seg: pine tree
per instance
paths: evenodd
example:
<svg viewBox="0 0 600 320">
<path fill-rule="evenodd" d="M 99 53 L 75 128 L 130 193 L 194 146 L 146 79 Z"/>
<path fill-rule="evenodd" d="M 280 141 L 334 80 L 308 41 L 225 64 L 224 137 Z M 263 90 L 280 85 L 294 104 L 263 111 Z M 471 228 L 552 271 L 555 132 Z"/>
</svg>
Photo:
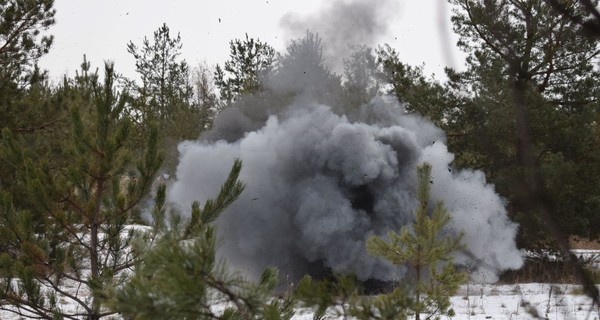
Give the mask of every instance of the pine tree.
<svg viewBox="0 0 600 320">
<path fill-rule="evenodd" d="M 461 247 L 462 234 L 458 235 L 446 235 L 444 228 L 450 221 L 451 217 L 442 203 L 438 202 L 434 208 L 430 208 L 429 201 L 431 174 L 431 164 L 425 163 L 417 168 L 418 189 L 417 193 L 418 205 L 415 211 L 415 221 L 409 226 L 403 227 L 399 234 L 393 231 L 389 231 L 387 240 L 375 235 L 369 237 L 366 244 L 368 252 L 373 255 L 382 257 L 396 265 L 406 265 L 411 273 L 414 273 L 414 304 L 408 304 L 409 308 L 415 313 L 415 319 L 419 320 L 421 312 L 429 314 L 427 319 L 440 314 L 452 315 L 454 311 L 450 307 L 449 297 L 456 293 L 460 284 L 464 281 L 466 276 L 455 269 L 452 260 L 452 253 Z"/>
<path fill-rule="evenodd" d="M 554 229 L 584 236 L 596 237 L 600 220 L 596 212 L 600 204 L 595 196 L 600 192 L 596 187 L 598 159 L 596 148 L 598 110 L 597 101 L 600 89 L 596 80 L 600 75 L 596 67 L 596 61 L 599 55 L 597 39 L 584 36 L 579 26 L 558 14 L 546 0 L 492 1 L 450 0 L 455 9 L 453 17 L 454 29 L 460 37 L 458 44 L 467 54 L 467 72 L 455 74 L 455 83 L 463 97 L 469 97 L 458 109 L 464 110 L 452 120 L 464 125 L 470 135 L 464 137 L 475 165 L 485 168 L 486 174 L 497 187 L 500 193 L 509 199 L 513 216 L 521 225 L 518 244 L 529 248 L 537 244 L 547 248 L 549 236 L 541 237 L 545 227 L 555 225 Z M 564 8 L 577 15 L 585 16 L 587 12 L 574 1 L 560 1 Z M 556 239 L 559 232 L 553 232 Z"/>
<path fill-rule="evenodd" d="M 600 37 L 600 8 L 599 10 L 596 3 L 592 0 L 580 0 L 579 5 L 585 10 L 577 10 L 580 12 L 576 12 L 569 7 L 571 3 L 557 0 L 548 0 L 547 2 L 554 8 L 556 12 L 564 16 L 569 19 L 575 24 L 580 26 L 581 33 L 589 37 Z"/>
<path fill-rule="evenodd" d="M 584 286 L 586 292 L 596 303 L 600 303 L 600 293 L 570 250 L 568 235 L 573 234 L 595 237 L 599 232 L 600 217 L 597 213 L 600 203 L 597 196 L 600 191 L 597 182 L 600 157 L 597 151 L 598 124 L 598 98 L 600 91 L 597 80 L 600 75 L 596 62 L 600 55 L 597 38 L 586 36 L 582 25 L 562 16 L 555 11 L 549 1 L 535 0 L 496 1 L 449 0 L 455 7 L 453 18 L 454 28 L 460 38 L 458 45 L 469 54 L 467 61 L 468 71 L 458 78 L 465 85 L 463 93 L 471 91 L 474 98 L 485 97 L 488 92 L 499 91 L 490 89 L 499 85 L 501 94 L 508 97 L 492 103 L 488 110 L 504 108 L 510 116 L 503 115 L 510 125 L 497 130 L 512 131 L 512 143 L 508 144 L 509 163 L 501 163 L 504 171 L 497 175 L 500 181 L 509 181 L 505 186 L 499 185 L 499 191 L 508 194 L 513 213 L 521 224 L 519 245 L 530 248 L 532 243 L 544 249 L 550 246 L 555 247 L 572 267 L 575 275 Z M 582 7 L 576 1 L 561 1 L 561 6 L 575 16 L 585 17 L 596 10 L 590 10 L 599 3 L 595 0 Z M 490 64 L 497 66 L 492 74 L 488 69 Z M 595 17 L 587 21 L 596 25 Z M 482 75 L 493 82 L 482 81 Z M 491 124 L 495 121 L 483 118 Z"/>
<path fill-rule="evenodd" d="M 118 283 L 126 271 L 138 263 L 140 256 L 129 248 L 136 230 L 126 227 L 136 218 L 139 203 L 148 193 L 155 174 L 161 164 L 161 157 L 156 150 L 157 136 L 155 129 L 147 139 L 148 145 L 142 157 L 134 158 L 132 150 L 126 148 L 132 122 L 125 114 L 127 93 L 117 93 L 114 87 L 115 75 L 112 65 L 106 65 L 103 84 L 99 82 L 98 74 L 89 71 L 89 63 L 84 62 L 81 73 L 73 80 L 65 80 L 58 93 L 61 101 L 69 107 L 71 124 L 68 138 L 63 137 L 62 147 L 70 160 L 64 167 L 50 167 L 48 160 L 24 152 L 23 140 L 4 129 L 2 143 L 2 155 L 12 162 L 20 182 L 26 187 L 31 206 L 26 210 L 13 206 L 10 194 L 3 193 L 0 202 L 0 243 L 6 250 L 0 256 L 0 270 L 2 284 L 0 309 L 10 311 L 25 317 L 37 317 L 43 319 L 99 319 L 114 313 L 102 306 L 104 297 L 89 291 L 93 288 Z M 75 309 L 63 308 L 62 302 L 77 306 Z M 33 217 L 43 220 L 34 222 Z"/>
<path fill-rule="evenodd" d="M 237 199 L 245 187 L 238 179 L 241 168 L 241 161 L 237 160 L 234 164 L 216 199 L 207 201 L 202 208 L 197 201 L 192 206 L 191 217 L 185 221 L 174 210 L 167 220 L 167 208 L 165 204 L 165 187 L 161 186 L 157 193 L 156 202 L 153 212 L 153 227 L 151 231 L 136 240 L 134 250 L 143 254 L 143 261 L 134 271 L 132 276 L 124 285 L 103 289 L 106 295 L 112 297 L 109 304 L 113 310 L 133 319 L 290 319 L 293 313 L 291 301 L 269 300 L 270 294 L 278 281 L 276 269 L 269 268 L 264 271 L 258 283 L 251 282 L 236 273 L 230 272 L 224 262 L 216 259 L 216 239 L 215 230 L 212 224 L 227 206 Z M 214 310 L 213 305 L 222 303 L 226 306 L 224 311 Z"/>
<path fill-rule="evenodd" d="M 327 68 L 323 55 L 323 49 L 322 40 L 318 34 L 307 31 L 305 36 L 301 38 L 291 40 L 284 53 L 277 56 L 277 65 L 271 80 L 273 86 L 283 92 L 289 91 L 293 94 L 310 94 L 318 101 L 333 106 L 337 106 L 339 93 L 342 89 L 340 76 L 335 74 Z"/>
<path fill-rule="evenodd" d="M 233 102 L 239 94 L 254 93 L 260 91 L 263 85 L 262 81 L 267 72 L 272 68 L 275 56 L 275 51 L 271 46 L 257 39 L 251 38 L 246 34 L 245 40 L 235 39 L 230 42 L 230 59 L 226 61 L 223 67 L 217 65 L 215 73 L 215 83 L 220 88 L 221 99 L 227 102 Z"/>
<path fill-rule="evenodd" d="M 210 116 L 205 105 L 198 104 L 194 99 L 194 91 L 188 63 L 180 57 L 183 45 L 181 36 L 172 37 L 170 28 L 164 24 L 154 32 L 153 39 L 144 38 L 141 47 L 136 46 L 132 41 L 127 46 L 127 50 L 136 59 L 136 70 L 141 79 L 141 86 L 129 81 L 128 85 L 133 96 L 132 106 L 128 110 L 138 129 L 141 133 L 133 139 L 135 146 L 143 141 L 142 137 L 148 134 L 149 127 L 158 126 L 161 132 L 161 143 L 158 148 L 165 153 L 165 166 L 168 172 L 172 173 L 177 163 L 178 154 L 176 146 L 180 142 L 187 139 L 196 139 L 207 126 Z"/>
<path fill-rule="evenodd" d="M 427 117 L 437 125 L 446 130 L 450 136 L 456 131 L 452 123 L 448 123 L 447 119 L 453 119 L 455 115 L 456 97 L 452 96 L 450 91 L 440 83 L 433 78 L 429 78 L 424 75 L 422 66 L 415 67 L 404 63 L 400 60 L 399 53 L 387 44 L 377 49 L 377 61 L 383 72 L 382 73 L 385 81 L 391 85 L 389 92 L 397 97 L 399 101 L 403 102 L 407 111 L 413 113 L 417 113 Z"/>
<path fill-rule="evenodd" d="M 221 107 L 216 91 L 216 86 L 214 76 L 214 67 L 210 66 L 205 62 L 201 62 L 192 71 L 191 79 L 194 93 L 194 104 L 200 109 L 203 116 L 204 123 L 200 124 L 204 128 L 209 128 L 215 115 L 220 111 Z"/>
<path fill-rule="evenodd" d="M 185 60 L 178 61 L 183 46 L 179 33 L 175 39 L 171 37 L 169 27 L 164 23 L 159 29 L 154 32 L 154 37 L 152 43 L 148 38 L 144 38 L 141 49 L 131 42 L 127 45 L 127 51 L 136 59 L 136 71 L 141 76 L 142 85 L 136 88 L 144 105 L 149 110 L 143 110 L 142 116 L 153 119 L 166 119 L 183 103 L 189 103 L 193 95 L 191 86 L 189 82 L 189 66 Z"/>
<path fill-rule="evenodd" d="M 28 152 L 37 153 L 39 157 L 44 157 L 51 153 L 60 153 L 60 149 L 48 142 L 55 141 L 54 137 L 62 134 L 65 124 L 65 118 L 66 112 L 52 100 L 52 91 L 46 80 L 46 73 L 37 67 L 37 63 L 40 57 L 47 53 L 53 41 L 53 37 L 45 32 L 54 24 L 55 9 L 53 1 L 45 0 L 9 0 L 0 2 L 0 132 L 6 129 L 26 140 Z M 21 189 L 10 164 L 0 156 L 0 188 L 16 193 L 14 199 L 22 205 Z"/>
<path fill-rule="evenodd" d="M 410 311 L 415 309 L 415 301 L 408 293 L 407 287 L 402 286 L 396 287 L 390 292 L 377 295 L 364 295 L 362 286 L 353 275 L 336 275 L 331 279 L 314 280 L 311 276 L 304 276 L 293 291 L 293 299 L 302 307 L 309 307 L 313 309 L 313 320 L 332 319 L 386 320 L 401 320 L 408 319 Z"/>
<path fill-rule="evenodd" d="M 366 46 L 357 46 L 352 48 L 352 52 L 348 58 L 344 60 L 343 89 L 343 101 L 342 105 L 349 110 L 354 111 L 362 105 L 371 101 L 379 92 L 382 87 L 382 76 L 380 71 L 377 67 L 377 59 L 372 49 Z"/>
<path fill-rule="evenodd" d="M 6 0 L 0 2 L 0 79 L 8 79 L 18 83 L 28 83 L 35 72 L 35 66 L 39 58 L 47 53 L 53 42 L 53 37 L 49 35 L 42 35 L 55 21 L 54 16 L 56 12 L 53 0 Z"/>
</svg>

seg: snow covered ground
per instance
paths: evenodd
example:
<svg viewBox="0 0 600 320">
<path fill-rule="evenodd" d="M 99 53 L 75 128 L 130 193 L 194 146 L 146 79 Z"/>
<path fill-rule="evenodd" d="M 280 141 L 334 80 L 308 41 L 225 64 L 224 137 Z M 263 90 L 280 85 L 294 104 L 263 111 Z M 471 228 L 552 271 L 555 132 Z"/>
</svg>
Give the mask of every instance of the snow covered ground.
<svg viewBox="0 0 600 320">
<path fill-rule="evenodd" d="M 585 319 L 596 320 L 600 319 L 598 307 L 592 305 L 591 300 L 582 293 L 581 286 L 569 284 L 555 284 L 535 283 L 506 285 L 476 284 L 462 285 L 458 294 L 450 299 L 456 314 L 454 318 L 442 317 L 442 319 L 474 320 L 485 319 L 508 319 L 512 320 L 525 319 Z M 310 309 L 298 309 L 293 319 L 298 320 L 307 320 L 312 319 L 312 313 Z M 26 319 L 7 312 L 0 312 L 0 320 L 15 320 Z"/>
<path fill-rule="evenodd" d="M 581 286 L 566 284 L 557 284 L 530 283 L 528 284 L 500 285 L 486 284 L 469 284 L 462 286 L 458 294 L 451 298 L 452 306 L 456 313 L 456 317 L 442 317 L 442 319 L 473 320 L 486 319 L 508 319 L 512 320 L 525 319 L 582 319 L 598 320 L 600 316 L 597 306 L 593 306 L 590 299 L 582 294 Z M 298 320 L 307 320 L 312 319 L 312 312 L 308 309 L 298 309 L 293 319 Z"/>
<path fill-rule="evenodd" d="M 557 285 L 549 284 L 531 283 L 529 284 L 499 285 L 484 285 L 470 284 L 462 287 L 458 295 L 453 297 L 451 301 L 456 314 L 456 319 L 530 319 L 538 317 L 545 319 L 599 319 L 598 306 L 593 306 L 591 299 L 584 295 L 579 285 L 568 285 L 563 284 Z"/>
<path fill-rule="evenodd" d="M 498 285 L 500 284 L 493 284 L 469 283 L 462 286 L 457 294 L 451 298 L 452 307 L 457 315 L 451 318 L 447 317 L 441 319 L 473 320 L 486 319 L 508 319 L 512 320 L 525 319 L 577 319 L 600 320 L 600 308 L 592 304 L 591 299 L 584 295 L 580 285 L 566 284 L 531 283 Z M 575 253 L 583 258 L 596 268 L 600 267 L 600 250 L 577 250 Z M 312 320 L 313 314 L 310 309 L 298 308 L 293 320 Z M 6 311 L 0 311 L 0 320 L 17 320 L 28 319 Z M 72 284 L 66 283 L 65 289 L 78 292 L 80 297 L 88 296 L 87 288 L 76 287 Z M 57 301 L 63 310 L 73 311 L 77 307 L 64 300 Z M 331 319 L 337 319 L 332 315 Z"/>
</svg>

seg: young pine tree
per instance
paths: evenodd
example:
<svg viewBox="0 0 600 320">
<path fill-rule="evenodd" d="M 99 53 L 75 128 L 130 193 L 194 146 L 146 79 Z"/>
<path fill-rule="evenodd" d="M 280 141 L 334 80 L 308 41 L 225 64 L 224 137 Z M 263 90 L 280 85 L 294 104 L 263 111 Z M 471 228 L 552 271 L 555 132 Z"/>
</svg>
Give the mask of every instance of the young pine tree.
<svg viewBox="0 0 600 320">
<path fill-rule="evenodd" d="M 104 294 L 111 297 L 109 307 L 131 319 L 270 319 L 274 320 L 290 319 L 293 314 L 291 301 L 270 300 L 270 293 L 277 283 L 277 271 L 272 268 L 265 269 L 258 283 L 250 282 L 239 275 L 228 270 L 224 262 L 216 259 L 216 235 L 212 224 L 226 207 L 236 200 L 245 187 L 238 179 L 241 168 L 241 161 L 237 160 L 216 199 L 207 201 L 202 209 L 197 201 L 193 204 L 191 218 L 184 221 L 177 213 L 172 212 L 168 224 L 166 219 L 165 194 L 164 186 L 159 187 L 155 206 L 152 213 L 154 222 L 152 231 L 136 239 L 134 246 L 135 251 L 143 254 L 143 262 L 137 267 L 128 281 L 122 286 L 105 288 Z M 213 307 L 223 303 L 224 311 Z"/>
<path fill-rule="evenodd" d="M 92 288 L 118 284 L 125 271 L 138 264 L 139 255 L 129 246 L 135 231 L 127 228 L 136 214 L 137 205 L 148 194 L 154 176 L 162 161 L 156 150 L 157 137 L 156 130 L 147 138 L 148 145 L 142 157 L 135 159 L 127 143 L 132 122 L 123 114 L 126 107 L 126 93 L 116 93 L 114 87 L 115 74 L 112 65 L 105 66 L 104 83 L 99 82 L 97 73 L 89 72 L 89 63 L 84 61 L 81 73 L 73 80 L 66 80 L 57 93 L 70 110 L 71 127 L 68 136 L 64 137 L 62 147 L 69 160 L 63 167 L 52 167 L 44 157 L 31 157 L 24 151 L 23 140 L 12 137 L 9 130 L 4 131 L 1 147 L 2 155 L 13 165 L 19 180 L 26 189 L 31 205 L 25 210 L 12 206 L 11 195 L 4 193 L 0 198 L 0 242 L 5 251 L 0 254 L 1 287 L 0 292 L 0 310 L 8 310 L 26 318 L 53 319 L 84 319 L 95 320 L 115 313 L 103 307 L 103 297 L 92 292 Z M 34 221 L 33 217 L 38 217 L 43 221 Z"/>
<path fill-rule="evenodd" d="M 455 236 L 444 233 L 444 228 L 449 222 L 451 218 L 441 201 L 431 211 L 429 203 L 431 172 L 431 164 L 425 163 L 417 168 L 418 188 L 418 206 L 415 212 L 415 220 L 410 226 L 406 226 L 401 229 L 400 234 L 390 231 L 387 240 L 377 236 L 371 236 L 366 243 L 368 252 L 373 255 L 382 257 L 397 265 L 406 265 L 414 275 L 414 303 L 407 304 L 415 314 L 415 319 L 419 320 L 421 312 L 428 314 L 427 319 L 440 314 L 446 314 L 451 316 L 454 312 L 450 308 L 449 297 L 457 291 L 459 286 L 465 279 L 466 275 L 457 271 L 453 265 L 452 253 L 461 247 L 462 235 Z"/>
<path fill-rule="evenodd" d="M 127 50 L 136 59 L 136 71 L 142 81 L 139 85 L 131 81 L 127 83 L 133 97 L 131 107 L 127 110 L 135 125 L 136 133 L 132 140 L 132 145 L 138 145 L 143 141 L 151 128 L 158 126 L 161 133 L 159 148 L 165 155 L 164 168 L 168 174 L 174 173 L 178 160 L 177 144 L 182 141 L 188 139 L 196 139 L 204 129 L 208 127 L 211 116 L 209 106 L 199 104 L 194 98 L 194 89 L 188 63 L 180 57 L 183 43 L 179 34 L 174 38 L 168 26 L 164 24 L 155 31 L 152 41 L 145 37 L 140 47 L 131 42 L 127 46 Z"/>
</svg>

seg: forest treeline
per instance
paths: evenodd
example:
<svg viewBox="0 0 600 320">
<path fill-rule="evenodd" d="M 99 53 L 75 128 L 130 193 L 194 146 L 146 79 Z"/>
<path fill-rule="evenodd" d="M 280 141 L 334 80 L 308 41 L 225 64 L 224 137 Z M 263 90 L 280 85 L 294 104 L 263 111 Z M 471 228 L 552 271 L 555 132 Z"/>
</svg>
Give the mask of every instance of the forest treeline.
<svg viewBox="0 0 600 320">
<path fill-rule="evenodd" d="M 44 319 L 97 319 L 119 313 L 133 319 L 290 318 L 299 300 L 316 307 L 321 317 L 330 306 L 337 304 L 345 317 L 398 319 L 421 313 L 451 314 L 447 300 L 465 276 L 450 266 L 441 266 L 435 261 L 448 261 L 449 257 L 432 255 L 426 264 L 408 256 L 393 257 L 394 245 L 374 238 L 366 245 L 372 253 L 401 265 L 408 263 L 426 271 L 412 291 L 402 287 L 376 298 L 363 299 L 352 276 L 337 276 L 336 281 L 303 279 L 294 293 L 286 293 L 282 299 L 272 299 L 272 290 L 278 286 L 276 269 L 267 269 L 256 284 L 231 273 L 215 257 L 216 234 L 211 223 L 245 188 L 238 178 L 242 163 L 237 160 L 217 197 L 203 204 L 193 203 L 191 219 L 183 219 L 166 204 L 164 186 L 156 184 L 158 174 L 173 175 L 177 164 L 177 142 L 197 138 L 211 127 L 219 112 L 236 105 L 238 99 L 267 92 L 266 75 L 284 67 L 300 55 L 308 52 L 310 71 L 322 73 L 331 96 L 320 97 L 330 104 L 356 108 L 379 94 L 393 94 L 410 112 L 427 117 L 446 132 L 449 150 L 455 154 L 454 167 L 479 169 L 505 200 L 511 219 L 519 224 L 518 246 L 529 250 L 554 249 L 568 256 L 568 236 L 598 239 L 600 226 L 600 82 L 597 1 L 541 0 L 451 0 L 453 28 L 467 57 L 465 71 L 446 70 L 447 79 L 443 82 L 424 74 L 422 67 L 402 63 L 397 50 L 385 44 L 376 48 L 353 46 L 340 75 L 325 68 L 319 36 L 307 31 L 306 37 L 291 41 L 286 53 L 278 53 L 272 46 L 250 36 L 230 41 L 230 54 L 225 63 L 214 68 L 205 64 L 193 66 L 180 57 L 184 40 L 165 24 L 140 43 L 122 44 L 135 59 L 136 79 L 121 76 L 111 63 L 95 66 L 96 61 L 73 61 L 77 74 L 52 84 L 46 71 L 39 68 L 38 60 L 52 49 L 55 12 L 53 0 L 0 0 L 0 309 Z M 416 251 L 425 249 L 420 243 L 433 243 L 432 252 L 449 245 L 447 253 L 460 248 L 460 236 L 435 245 L 436 235 L 448 219 L 442 206 L 436 216 L 422 217 L 417 209 L 415 225 L 395 236 L 414 239 Z M 152 223 L 140 215 L 149 198 L 153 199 Z M 428 181 L 428 163 L 418 168 L 420 181 Z M 428 192 L 421 182 L 419 203 L 427 205 Z M 59 301 L 68 300 L 79 307 L 76 311 L 61 308 Z M 218 314 L 211 307 L 218 300 L 230 303 Z M 585 272 L 575 267 L 579 280 L 587 281 Z M 598 300 L 598 291 L 588 287 L 588 294 Z M 66 290 L 65 282 L 86 292 Z"/>
</svg>

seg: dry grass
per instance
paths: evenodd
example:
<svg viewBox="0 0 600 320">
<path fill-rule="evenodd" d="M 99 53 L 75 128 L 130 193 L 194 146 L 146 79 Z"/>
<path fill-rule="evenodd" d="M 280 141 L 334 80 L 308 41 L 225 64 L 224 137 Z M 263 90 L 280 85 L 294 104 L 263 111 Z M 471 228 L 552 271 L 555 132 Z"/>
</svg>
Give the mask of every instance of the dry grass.
<svg viewBox="0 0 600 320">
<path fill-rule="evenodd" d="M 569 243 L 572 249 L 577 249 L 596 250 L 600 250 L 600 240 L 598 239 L 588 239 L 582 238 L 575 236 L 571 236 L 569 239 Z"/>
<path fill-rule="evenodd" d="M 500 277 L 500 283 L 508 284 L 523 283 L 530 283 L 534 282 L 543 283 L 561 283 L 565 284 L 578 282 L 578 280 L 574 277 L 572 269 L 567 262 L 561 259 L 535 258 L 527 258 L 523 267 L 518 270 L 512 270 L 504 272 Z M 591 274 L 593 282 L 599 284 L 600 282 L 600 270 L 587 267 L 584 268 Z"/>
</svg>

